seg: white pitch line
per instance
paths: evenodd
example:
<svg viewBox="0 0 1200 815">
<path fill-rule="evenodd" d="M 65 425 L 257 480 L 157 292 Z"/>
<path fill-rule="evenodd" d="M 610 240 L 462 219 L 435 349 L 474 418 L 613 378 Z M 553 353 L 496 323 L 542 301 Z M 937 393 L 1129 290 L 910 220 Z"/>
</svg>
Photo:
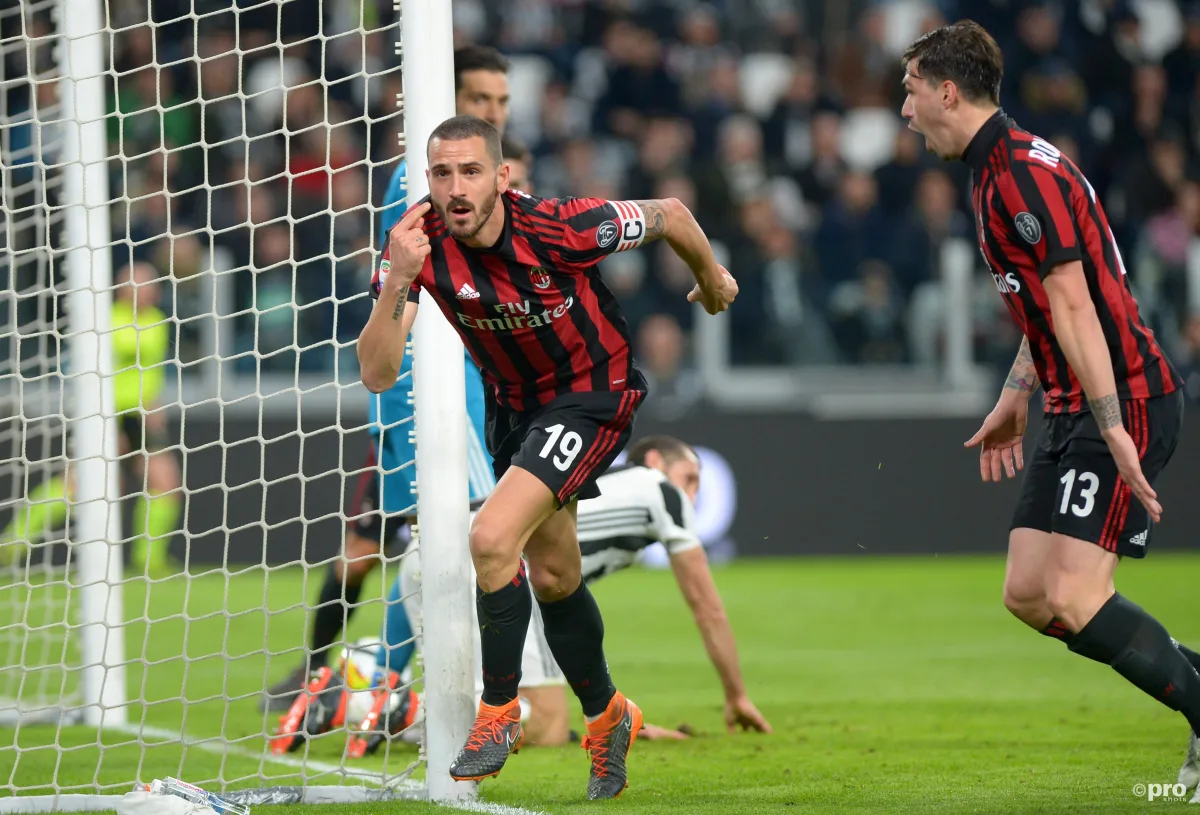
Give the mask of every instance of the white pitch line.
<svg viewBox="0 0 1200 815">
<path fill-rule="evenodd" d="M 113 728 L 118 731 L 168 741 L 181 739 L 183 746 L 217 754 L 232 754 L 299 769 L 311 769 L 321 773 L 342 774 L 363 779 L 377 785 L 381 783 L 377 775 L 315 760 L 307 760 L 271 754 L 263 754 L 232 744 L 191 738 L 166 729 L 149 726 L 134 726 L 126 725 Z M 439 805 L 465 812 L 479 813 L 483 815 L 548 815 L 540 810 L 531 810 L 483 801 L 457 801 L 453 802 L 435 802 Z M 413 789 L 425 786 L 410 778 L 399 784 L 391 785 L 391 789 Z"/>
<path fill-rule="evenodd" d="M 151 726 L 137 726 L 125 725 L 113 729 L 135 735 L 143 735 L 169 742 L 179 740 L 187 747 L 218 754 L 232 754 L 251 759 L 260 759 L 267 762 L 298 769 L 311 769 L 320 773 L 341 774 L 362 779 L 378 785 L 382 783 L 377 773 L 348 769 L 342 766 L 309 759 L 303 759 L 266 753 L 261 753 L 228 743 L 196 739 L 164 729 Z M 410 781 L 398 786 L 402 787 L 419 783 Z"/>
<path fill-rule="evenodd" d="M 235 744 L 218 743 L 212 739 L 201 739 L 181 736 L 171 730 L 165 730 L 160 727 L 122 725 L 112 729 L 135 736 L 147 736 L 169 742 L 180 738 L 185 747 L 192 748 L 210 753 L 239 755 L 248 759 L 260 759 L 285 767 L 292 767 L 296 769 L 313 769 L 319 773 L 340 773 L 351 778 L 360 778 L 378 786 L 380 782 L 377 774 L 359 771 L 321 761 L 298 759 L 288 756 L 257 753 Z M 547 815 L 544 811 L 491 803 L 486 801 L 449 801 L 436 803 L 442 807 L 483 815 Z M 401 784 L 389 785 L 392 790 L 416 789 L 425 785 L 411 779 L 404 779 Z"/>
<path fill-rule="evenodd" d="M 484 813 L 488 815 L 548 815 L 540 810 L 527 810 L 522 808 L 487 802 L 475 801 L 464 801 L 462 802 L 438 802 L 439 805 L 462 811 L 477 813 Z"/>
</svg>

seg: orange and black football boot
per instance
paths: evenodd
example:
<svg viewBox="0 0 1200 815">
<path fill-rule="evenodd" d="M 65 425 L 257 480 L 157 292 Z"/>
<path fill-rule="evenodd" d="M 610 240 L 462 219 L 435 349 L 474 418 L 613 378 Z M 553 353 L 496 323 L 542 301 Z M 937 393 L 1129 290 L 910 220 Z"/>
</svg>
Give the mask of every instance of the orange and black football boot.
<svg viewBox="0 0 1200 815">
<path fill-rule="evenodd" d="M 341 676 L 329 667 L 323 667 L 314 673 L 303 691 L 298 695 L 286 714 L 282 717 L 276 736 L 271 740 L 270 749 L 272 753 L 283 754 L 299 749 L 308 738 L 327 732 L 344 724 L 348 698 Z"/>
<path fill-rule="evenodd" d="M 643 715 L 639 708 L 618 691 L 610 702 L 604 713 L 596 720 L 587 724 L 588 734 L 582 739 L 582 746 L 591 754 L 591 773 L 587 789 L 588 800 L 617 798 L 628 785 L 626 762 L 628 754 L 643 725 Z"/>
<path fill-rule="evenodd" d="M 400 674 L 390 670 L 371 692 L 373 696 L 371 709 L 358 727 L 359 732 L 351 736 L 347 743 L 346 753 L 349 758 L 359 758 L 376 752 L 384 741 L 401 733 L 416 721 L 420 708 L 420 701 L 417 693 L 410 688 L 400 688 Z"/>
<path fill-rule="evenodd" d="M 510 753 L 518 753 L 523 737 L 523 731 L 520 720 L 521 715 L 520 698 L 512 700 L 504 706 L 491 706 L 481 702 L 478 714 L 467 741 L 452 765 L 449 774 L 457 781 L 480 780 L 498 775 Z"/>
</svg>

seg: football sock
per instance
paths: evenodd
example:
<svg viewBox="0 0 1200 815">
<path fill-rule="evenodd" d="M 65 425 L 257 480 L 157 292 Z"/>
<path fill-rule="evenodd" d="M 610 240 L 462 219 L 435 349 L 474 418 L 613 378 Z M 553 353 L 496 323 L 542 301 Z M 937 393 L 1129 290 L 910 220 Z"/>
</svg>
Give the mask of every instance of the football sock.
<svg viewBox="0 0 1200 815">
<path fill-rule="evenodd" d="M 1176 647 L 1188 660 L 1197 671 L 1200 672 L 1200 654 L 1185 646 L 1177 642 L 1175 642 Z"/>
<path fill-rule="evenodd" d="M 539 602 L 547 641 L 552 653 L 571 687 L 580 701 L 585 717 L 595 718 L 603 714 L 615 693 L 603 651 L 604 624 L 599 609 L 586 584 L 582 582 L 577 590 L 564 599 L 548 603 Z"/>
<path fill-rule="evenodd" d="M 1043 635 L 1063 641 L 1069 645 L 1075 636 L 1059 619 L 1055 617 L 1040 631 Z"/>
<path fill-rule="evenodd" d="M 344 601 L 343 597 L 343 582 L 336 574 L 334 564 L 330 564 L 320 591 L 310 642 L 310 660 L 313 669 L 325 666 L 328 660 L 328 650 L 341 631 L 343 626 L 353 616 L 361 590 L 361 581 L 356 581 L 352 574 L 345 570 Z"/>
<path fill-rule="evenodd" d="M 1097 661 L 1106 663 L 1133 684 L 1171 709 L 1179 711 L 1186 717 L 1194 731 L 1200 731 L 1200 675 L 1180 650 L 1162 625 L 1138 606 L 1115 593 L 1076 636 L 1069 646 L 1070 650 Z"/>
<path fill-rule="evenodd" d="M 376 661 L 383 669 L 401 673 L 407 665 L 415 648 L 412 626 L 401 598 L 401 586 L 398 574 L 387 595 L 381 645 L 378 651 Z"/>
<path fill-rule="evenodd" d="M 497 591 L 485 592 L 477 584 L 476 599 L 481 645 L 482 675 L 484 688 L 482 700 L 486 705 L 503 706 L 517 698 L 525 640 L 532 615 L 532 594 L 527 581 L 525 565 L 522 561 L 514 578 Z"/>
</svg>

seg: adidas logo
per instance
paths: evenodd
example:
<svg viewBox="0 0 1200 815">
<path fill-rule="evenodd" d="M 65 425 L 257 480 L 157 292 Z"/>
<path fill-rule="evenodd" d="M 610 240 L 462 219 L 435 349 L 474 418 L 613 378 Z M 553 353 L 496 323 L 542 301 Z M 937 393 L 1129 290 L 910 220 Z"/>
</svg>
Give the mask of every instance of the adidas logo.
<svg viewBox="0 0 1200 815">
<path fill-rule="evenodd" d="M 1131 545 L 1143 547 L 1146 546 L 1148 535 L 1148 530 L 1135 534 L 1129 541 Z"/>
<path fill-rule="evenodd" d="M 469 283 L 465 283 L 459 290 L 456 295 L 457 299 L 464 300 L 469 300 L 478 299 L 480 295 Z"/>
</svg>

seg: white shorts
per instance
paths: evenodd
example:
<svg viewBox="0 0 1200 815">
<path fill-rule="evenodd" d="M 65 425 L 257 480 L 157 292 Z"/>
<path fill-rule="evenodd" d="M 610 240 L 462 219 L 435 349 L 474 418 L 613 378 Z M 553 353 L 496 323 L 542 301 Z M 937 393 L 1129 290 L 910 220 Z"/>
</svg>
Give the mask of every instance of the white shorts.
<svg viewBox="0 0 1200 815">
<path fill-rule="evenodd" d="M 540 610 L 535 597 L 529 629 L 526 636 L 522 661 L 522 673 L 521 688 L 533 688 L 565 685 L 565 679 L 551 652 L 545 637 Z M 422 623 L 420 598 L 421 572 L 417 535 L 413 535 L 401 561 L 401 594 L 412 629 L 418 643 L 422 641 Z M 472 630 L 475 655 L 475 687 L 477 698 L 483 694 L 481 648 L 475 602 L 471 601 L 473 623 Z M 474 586 L 475 573 L 472 568 L 471 577 Z"/>
</svg>

